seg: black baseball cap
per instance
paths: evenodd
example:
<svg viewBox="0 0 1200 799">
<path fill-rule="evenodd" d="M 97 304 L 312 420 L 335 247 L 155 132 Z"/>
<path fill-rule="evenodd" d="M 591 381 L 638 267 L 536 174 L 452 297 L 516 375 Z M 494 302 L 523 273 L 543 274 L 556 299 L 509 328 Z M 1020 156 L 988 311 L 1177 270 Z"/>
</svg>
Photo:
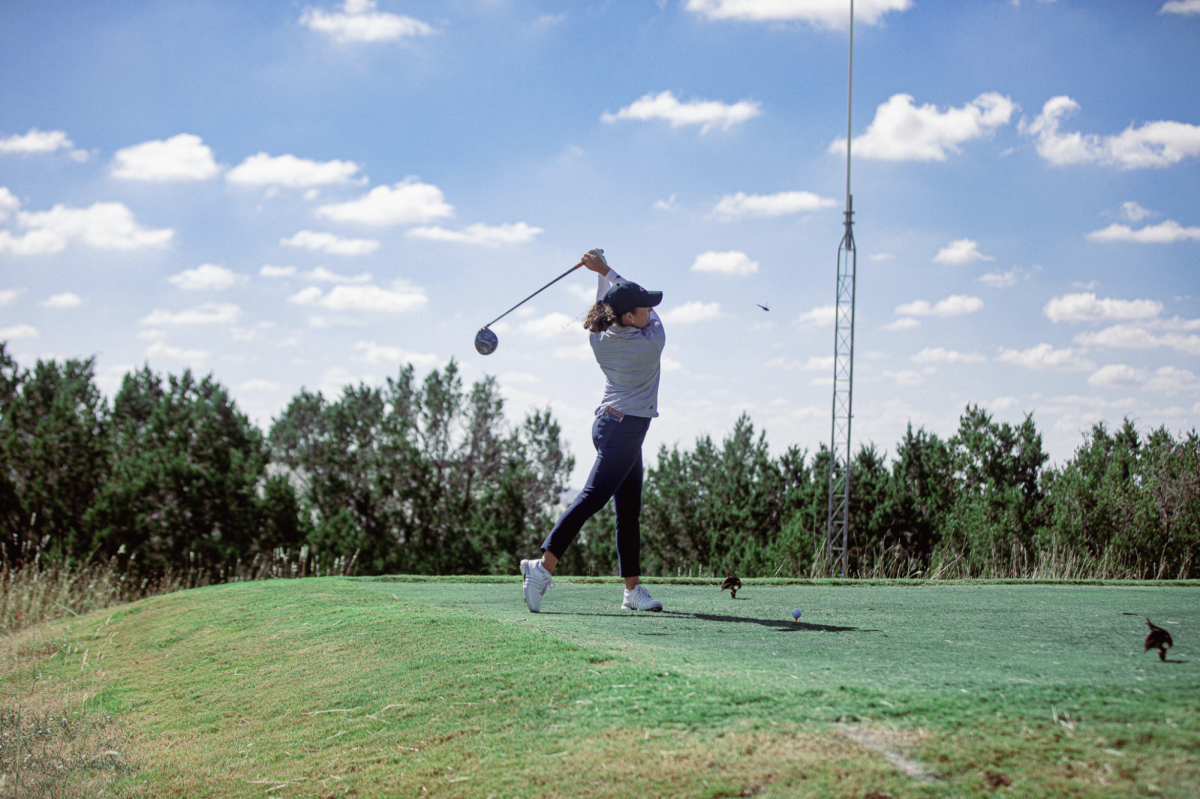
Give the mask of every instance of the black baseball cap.
<svg viewBox="0 0 1200 799">
<path fill-rule="evenodd" d="M 662 291 L 648 291 L 638 284 L 631 282 L 621 282 L 610 288 L 603 298 L 603 302 L 611 306 L 618 318 L 640 307 L 654 307 L 662 302 Z"/>
</svg>

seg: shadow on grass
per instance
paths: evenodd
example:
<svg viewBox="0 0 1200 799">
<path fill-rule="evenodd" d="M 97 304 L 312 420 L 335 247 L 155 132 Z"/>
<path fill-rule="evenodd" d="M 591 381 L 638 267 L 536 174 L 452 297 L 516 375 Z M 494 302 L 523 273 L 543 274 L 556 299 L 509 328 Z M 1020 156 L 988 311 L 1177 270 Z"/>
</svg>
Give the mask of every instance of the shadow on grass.
<svg viewBox="0 0 1200 799">
<path fill-rule="evenodd" d="M 685 620 L 691 619 L 708 622 L 754 624 L 774 629 L 783 632 L 882 632 L 882 630 L 787 621 L 701 613 L 687 613 L 664 611 L 650 614 L 644 613 L 635 615 L 631 613 L 595 613 L 572 611 L 543 611 L 538 615 L 549 616 L 578 616 L 628 618 L 653 618 L 658 617 Z M 671 635 L 677 633 L 641 633 L 647 635 Z"/>
</svg>

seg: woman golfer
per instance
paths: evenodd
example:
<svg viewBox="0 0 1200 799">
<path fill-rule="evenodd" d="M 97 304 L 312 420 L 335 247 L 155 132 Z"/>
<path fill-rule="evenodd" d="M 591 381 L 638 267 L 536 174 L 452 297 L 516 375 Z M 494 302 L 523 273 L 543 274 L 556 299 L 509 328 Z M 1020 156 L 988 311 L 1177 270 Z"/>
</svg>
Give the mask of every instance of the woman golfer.
<svg viewBox="0 0 1200 799">
<path fill-rule="evenodd" d="M 661 291 L 647 291 L 637 284 L 625 280 L 608 267 L 601 250 L 592 250 L 583 256 L 583 265 L 598 275 L 597 300 L 584 323 L 594 355 L 606 377 L 605 391 L 592 428 L 592 439 L 598 455 L 583 489 L 557 522 L 541 546 L 543 553 L 541 560 L 521 560 L 524 596 L 530 612 L 539 612 L 543 594 L 551 584 L 555 567 L 588 518 L 614 498 L 616 514 L 616 541 L 621 575 L 625 582 L 623 609 L 661 612 L 663 606 L 640 583 L 640 516 L 643 473 L 641 449 L 651 418 L 658 416 L 657 399 L 660 374 L 660 357 L 666 340 L 662 322 L 652 308 L 662 301 Z"/>
</svg>

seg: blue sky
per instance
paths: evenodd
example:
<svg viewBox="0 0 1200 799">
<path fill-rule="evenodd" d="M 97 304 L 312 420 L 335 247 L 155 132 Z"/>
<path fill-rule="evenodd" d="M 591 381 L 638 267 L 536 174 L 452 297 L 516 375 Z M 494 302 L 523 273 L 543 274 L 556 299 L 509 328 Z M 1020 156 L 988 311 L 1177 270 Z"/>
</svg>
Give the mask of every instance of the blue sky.
<svg viewBox="0 0 1200 799">
<path fill-rule="evenodd" d="M 663 292 L 667 336 L 660 406 L 646 449 L 725 433 L 745 410 L 777 451 L 792 443 L 814 449 L 829 437 L 836 255 L 844 206 L 848 3 L 837 0 L 681 0 L 575 3 L 523 0 L 291 2 L 6 2 L 0 7 L 0 335 L 20 360 L 96 356 L 100 384 L 110 395 L 130 368 L 213 373 L 264 428 L 302 386 L 334 395 L 348 382 L 380 383 L 408 361 L 422 374 L 454 357 L 468 380 L 497 375 L 514 421 L 528 408 L 551 406 L 579 460 L 577 484 L 590 462 L 589 422 L 603 385 L 578 323 L 595 289 L 591 274 L 575 273 L 496 326 L 501 346 L 485 359 L 471 345 L 477 328 L 599 246 L 623 275 Z M 1200 412 L 1200 0 L 1142 2 L 862 0 L 856 4 L 853 176 L 859 255 L 854 437 L 891 451 L 909 421 L 948 436 L 967 402 L 1014 422 L 1031 411 L 1055 460 L 1067 459 L 1095 420 L 1192 429 Z"/>
</svg>

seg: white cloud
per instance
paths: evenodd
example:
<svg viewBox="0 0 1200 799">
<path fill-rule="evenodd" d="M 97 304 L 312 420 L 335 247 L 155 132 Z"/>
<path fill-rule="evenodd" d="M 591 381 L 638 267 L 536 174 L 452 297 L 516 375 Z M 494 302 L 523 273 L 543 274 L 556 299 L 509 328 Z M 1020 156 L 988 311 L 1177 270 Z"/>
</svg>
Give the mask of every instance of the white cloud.
<svg viewBox="0 0 1200 799">
<path fill-rule="evenodd" d="M 910 317 L 903 317 L 883 326 L 883 330 L 899 331 L 913 329 L 920 326 L 920 320 Z"/>
<path fill-rule="evenodd" d="M 172 312 L 157 308 L 140 322 L 144 325 L 187 325 L 218 324 L 231 325 L 236 323 L 241 312 L 239 306 L 231 304 L 205 303 L 194 308 L 176 312 Z"/>
<path fill-rule="evenodd" d="M 688 125 L 700 125 L 702 134 L 719 125 L 725 131 L 733 125 L 744 122 L 761 114 L 760 105 L 757 101 L 742 100 L 732 104 L 726 104 L 719 101 L 696 100 L 682 103 L 668 90 L 657 95 L 646 94 L 630 105 L 620 109 L 615 115 L 605 112 L 601 117 L 601 122 L 612 123 L 622 119 L 643 120 L 662 119 L 668 121 L 673 128 Z"/>
<path fill-rule="evenodd" d="M 439 226 L 419 227 L 410 229 L 406 234 L 411 237 L 492 247 L 531 242 L 545 230 L 522 222 L 512 224 L 488 225 L 481 223 L 472 224 L 461 230 L 450 230 Z"/>
<path fill-rule="evenodd" d="M 259 271 L 259 276 L 270 278 L 281 278 L 294 276 L 296 273 L 296 267 L 292 266 L 277 266 L 268 264 L 261 267 Z"/>
<path fill-rule="evenodd" d="M 77 307 L 83 304 L 82 298 L 78 295 L 72 292 L 65 292 L 51 296 L 41 303 L 42 307 L 54 309 L 64 309 Z"/>
<path fill-rule="evenodd" d="M 1080 351 L 1069 348 L 1055 349 L 1049 343 L 1043 343 L 1022 351 L 1000 347 L 995 360 L 1036 370 L 1090 370 L 1095 368 L 1095 364 L 1084 357 Z"/>
<path fill-rule="evenodd" d="M 686 9 L 713 20 L 764 21 L 798 21 L 829 28 L 845 28 L 849 23 L 849 5 L 841 0 L 687 0 Z M 856 22 L 870 25 L 876 23 L 885 14 L 892 11 L 904 11 L 912 6 L 912 0 L 860 0 L 855 6 Z"/>
<path fill-rule="evenodd" d="M 169 345 L 161 341 L 157 341 L 149 346 L 145 352 L 146 357 L 153 357 L 160 356 L 183 361 L 201 361 L 209 358 L 209 353 L 204 350 L 183 348 Z"/>
<path fill-rule="evenodd" d="M 315 31 L 331 35 L 338 43 L 353 42 L 382 42 L 432 34 L 435 30 L 426 23 L 408 16 L 376 11 L 376 3 L 372 0 L 344 0 L 341 13 L 328 13 L 320 9 L 306 8 L 300 19 L 300 23 Z"/>
<path fill-rule="evenodd" d="M 692 301 L 663 312 L 661 316 L 665 323 L 692 323 L 709 321 L 718 319 L 724 316 L 720 309 L 720 302 L 705 303 L 698 301 Z"/>
<path fill-rule="evenodd" d="M 953 295 L 932 305 L 927 300 L 919 300 L 895 307 L 895 313 L 905 316 L 925 316 L 948 317 L 973 313 L 983 308 L 983 301 L 977 297 L 966 295 Z"/>
<path fill-rule="evenodd" d="M 1122 364 L 1111 364 L 1100 368 L 1089 377 L 1088 384 L 1121 388 L 1133 388 L 1170 394 L 1200 391 L 1200 381 L 1193 372 L 1171 366 L 1162 367 L 1152 372 L 1144 368 L 1137 368 Z"/>
<path fill-rule="evenodd" d="M 40 335 L 38 330 L 33 326 L 26 324 L 19 324 L 17 325 L 0 328 L 0 341 L 28 338 L 35 338 Z"/>
<path fill-rule="evenodd" d="M 316 209 L 316 216 L 339 221 L 347 221 L 379 226 L 426 223 L 455 215 L 453 207 L 445 202 L 442 191 L 436 186 L 420 182 L 417 177 L 410 177 L 392 186 L 378 186 L 358 199 L 346 202 L 321 206 Z"/>
<path fill-rule="evenodd" d="M 192 181 L 207 180 L 220 172 L 210 148 L 204 144 L 200 137 L 190 134 L 179 134 L 165 140 L 154 140 L 120 150 L 115 154 L 112 172 L 113 177 L 130 180 L 159 182 L 174 181 Z"/>
<path fill-rule="evenodd" d="M 1108 136 L 1076 132 L 1060 134 L 1059 127 L 1062 120 L 1081 107 L 1068 96 L 1057 96 L 1046 102 L 1041 113 L 1029 124 L 1022 123 L 1022 131 L 1037 137 L 1037 152 L 1049 163 L 1056 166 L 1086 163 L 1112 165 L 1125 169 L 1166 167 L 1190 156 L 1200 156 L 1200 126 L 1171 121 L 1148 122 L 1137 128 L 1131 125 L 1120 134 Z"/>
<path fill-rule="evenodd" d="M 55 152 L 60 149 L 71 149 L 74 145 L 64 131 L 40 131 L 32 127 L 26 134 L 15 134 L 0 140 L 0 153 L 14 153 L 27 154 Z M 85 161 L 88 156 L 87 151 L 76 149 L 69 153 L 73 159 L 79 161 Z"/>
<path fill-rule="evenodd" d="M 794 320 L 794 324 L 804 326 L 821 327 L 833 325 L 836 321 L 837 311 L 836 306 L 832 305 L 816 307 L 809 311 L 801 314 Z"/>
<path fill-rule="evenodd" d="M 560 312 L 553 312 L 544 316 L 522 322 L 517 328 L 524 334 L 540 339 L 550 339 L 573 333 L 583 334 L 583 327 L 575 318 Z"/>
<path fill-rule="evenodd" d="M 657 200 L 652 206 L 652 210 L 672 211 L 677 208 L 676 195 L 674 192 L 668 200 Z"/>
<path fill-rule="evenodd" d="M 288 238 L 281 239 L 280 245 L 295 247 L 339 255 L 361 255 L 373 253 L 379 248 L 380 242 L 376 240 L 357 238 L 343 238 L 331 233 L 303 230 Z"/>
<path fill-rule="evenodd" d="M 690 268 L 694 271 L 708 273 L 715 273 L 736 276 L 748 276 L 758 272 L 759 263 L 750 259 L 746 254 L 738 251 L 718 252 L 710 251 L 699 254 Z"/>
<path fill-rule="evenodd" d="M 1006 272 L 987 273 L 978 278 L 979 282 L 994 288 L 1007 288 L 1015 285 L 1023 280 L 1029 280 L 1031 276 L 1030 272 L 1019 267 L 1015 266 Z M 1035 269 L 1041 268 L 1034 266 Z"/>
<path fill-rule="evenodd" d="M 993 261 L 995 258 L 978 252 L 978 242 L 966 238 L 953 241 L 939 250 L 932 260 L 935 263 L 941 263 L 951 265 L 964 265 L 976 261 Z"/>
<path fill-rule="evenodd" d="M 29 230 L 24 235 L 14 236 L 8 231 L 0 231 L 0 252 L 9 252 L 19 255 L 51 254 L 62 251 L 73 240 L 78 240 L 88 246 L 99 249 L 131 250 L 152 247 L 165 247 L 170 243 L 174 231 L 170 229 L 147 229 L 139 226 L 129 208 L 119 202 L 98 202 L 85 209 L 72 208 L 59 204 L 48 211 L 34 212 L 18 212 L 16 221 L 18 225 Z"/>
<path fill-rule="evenodd" d="M 869 260 L 878 262 L 892 260 L 896 257 L 891 253 L 874 253 L 869 256 Z"/>
<path fill-rule="evenodd" d="M 832 372 L 835 364 L 835 356 L 810 356 L 805 363 L 803 368 L 808 371 L 813 371 Z"/>
<path fill-rule="evenodd" d="M 961 107 L 940 111 L 930 103 L 916 108 L 912 95 L 896 94 L 877 108 L 875 117 L 866 132 L 853 140 L 853 153 L 861 158 L 896 161 L 944 161 L 948 152 L 958 153 L 962 143 L 988 136 L 999 126 L 1008 123 L 1016 106 L 1010 99 L 994 92 L 988 92 Z M 828 152 L 845 154 L 846 139 L 837 139 L 829 147 Z"/>
<path fill-rule="evenodd" d="M 1132 222 L 1138 222 L 1155 215 L 1155 212 L 1144 208 L 1134 201 L 1127 201 L 1122 204 L 1120 216 L 1125 219 Z"/>
<path fill-rule="evenodd" d="M 906 387 L 917 386 L 925 383 L 925 376 L 921 373 L 914 370 L 903 370 L 899 371 L 886 371 L 882 372 L 882 376 L 895 380 L 897 386 Z"/>
<path fill-rule="evenodd" d="M 1137 243 L 1170 243 L 1188 240 L 1200 240 L 1200 227 L 1194 226 L 1184 227 L 1174 220 L 1167 220 L 1155 225 L 1150 225 L 1134 230 L 1126 225 L 1115 223 L 1103 229 L 1091 232 L 1086 236 L 1090 240 L 1100 242 L 1125 241 Z"/>
<path fill-rule="evenodd" d="M 835 206 L 835 201 L 807 191 L 789 191 L 768 195 L 750 195 L 740 192 L 722 197 L 714 206 L 713 214 L 719 217 L 731 219 L 753 216 L 776 216 L 814 211 Z"/>
<path fill-rule="evenodd" d="M 201 291 L 210 290 L 219 291 L 229 288 L 246 278 L 224 267 L 214 264 L 202 264 L 196 268 L 185 270 L 167 279 L 171 284 L 181 289 L 191 291 Z"/>
<path fill-rule="evenodd" d="M 260 378 L 256 378 L 243 382 L 237 386 L 238 390 L 244 392 L 263 392 L 278 391 L 282 386 L 277 382 Z"/>
<path fill-rule="evenodd" d="M 6 305 L 12 302 L 16 297 L 18 293 L 17 290 L 8 289 L 10 290 L 0 290 L 0 305 Z"/>
<path fill-rule="evenodd" d="M 1154 319 L 1162 310 L 1162 304 L 1152 300 L 1139 300 L 1099 299 L 1092 293 L 1081 293 L 1055 297 L 1047 303 L 1043 310 L 1044 315 L 1054 322 L 1098 322 Z"/>
<path fill-rule="evenodd" d="M 337 285 L 326 294 L 314 286 L 306 288 L 289 298 L 289 302 L 300 305 L 315 305 L 326 309 L 340 312 L 359 311 L 369 311 L 391 313 L 401 313 L 419 310 L 427 304 L 428 300 L 423 290 L 398 279 L 390 289 L 372 285 Z"/>
<path fill-rule="evenodd" d="M 437 355 L 430 353 L 418 353 L 386 345 L 380 345 L 373 341 L 359 341 L 352 346 L 357 354 L 353 357 L 357 360 L 377 365 L 398 365 L 410 363 L 418 367 L 432 367 L 439 364 L 440 359 Z"/>
<path fill-rule="evenodd" d="M 1116 325 L 1099 331 L 1081 333 L 1074 338 L 1075 343 L 1086 346 L 1101 346 L 1113 348 L 1122 348 L 1145 349 L 1165 346 L 1193 355 L 1200 355 L 1200 336 L 1195 334 L 1183 335 L 1176 333 L 1155 334 L 1142 327 L 1134 325 Z"/>
<path fill-rule="evenodd" d="M 281 186 L 291 188 L 304 188 L 323 185 L 347 183 L 353 181 L 360 168 L 355 162 L 336 160 L 321 162 L 299 158 L 290 154 L 273 157 L 264 152 L 260 152 L 255 155 L 247 157 L 243 162 L 229 171 L 226 176 L 227 182 L 255 186 Z"/>
<path fill-rule="evenodd" d="M 17 197 L 10 192 L 7 187 L 0 186 L 0 220 L 6 219 L 9 214 L 18 210 L 20 203 Z"/>
<path fill-rule="evenodd" d="M 947 350 L 941 347 L 933 348 L 928 347 L 910 357 L 912 363 L 978 363 L 986 361 L 985 357 L 977 353 L 962 353 L 952 350 Z"/>
<path fill-rule="evenodd" d="M 306 272 L 302 275 L 305 279 L 318 282 L 360 284 L 370 282 L 372 275 L 369 273 L 362 273 L 352 276 L 335 273 L 323 267 L 318 266 L 313 270 Z"/>
<path fill-rule="evenodd" d="M 1160 9 L 1159 14 L 1165 14 L 1170 13 L 1182 15 L 1200 14 L 1200 0 L 1168 0 Z"/>
</svg>

